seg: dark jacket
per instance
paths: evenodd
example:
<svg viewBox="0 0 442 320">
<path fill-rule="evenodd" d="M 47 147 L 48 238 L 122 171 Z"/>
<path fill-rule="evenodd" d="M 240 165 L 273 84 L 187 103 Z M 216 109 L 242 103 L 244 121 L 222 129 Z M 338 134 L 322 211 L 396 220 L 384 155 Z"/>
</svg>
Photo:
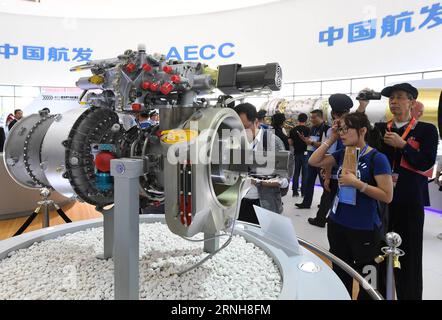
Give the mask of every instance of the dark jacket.
<svg viewBox="0 0 442 320">
<path fill-rule="evenodd" d="M 11 121 L 8 125 L 9 132 L 11 130 L 13 126 L 17 123 L 17 120 L 15 119 Z"/>
<path fill-rule="evenodd" d="M 399 175 L 393 198 L 393 203 L 410 204 L 429 206 L 430 204 L 428 185 L 428 178 L 400 166 L 402 157 L 415 169 L 421 171 L 426 171 L 432 168 L 435 164 L 439 139 L 437 129 L 433 124 L 422 122 L 418 122 L 413 130 L 411 130 L 406 140 L 415 140 L 419 145 L 419 149 L 415 149 L 408 143 L 405 148 L 401 150 L 396 149 L 384 143 L 383 138 L 387 130 L 387 123 L 376 123 L 374 128 L 381 137 L 379 150 L 387 156 L 393 171 Z M 398 129 L 393 127 L 391 131 L 396 133 L 402 136 L 407 126 Z"/>
</svg>

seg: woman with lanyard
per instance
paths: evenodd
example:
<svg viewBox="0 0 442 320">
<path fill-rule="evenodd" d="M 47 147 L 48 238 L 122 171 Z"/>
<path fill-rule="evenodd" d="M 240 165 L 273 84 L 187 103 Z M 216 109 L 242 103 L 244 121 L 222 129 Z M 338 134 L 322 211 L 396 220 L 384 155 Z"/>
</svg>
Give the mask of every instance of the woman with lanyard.
<svg viewBox="0 0 442 320">
<path fill-rule="evenodd" d="M 328 238 L 330 246 L 330 252 L 337 256 L 362 274 L 365 266 L 370 265 L 375 266 L 374 259 L 379 253 L 379 243 L 381 239 L 381 220 L 378 213 L 377 200 L 388 203 L 392 200 L 393 190 L 390 165 L 386 156 L 367 145 L 365 137 L 370 126 L 367 116 L 362 113 L 352 113 L 347 115 L 339 122 L 334 123 L 332 132 L 328 140 L 324 142 L 313 154 L 308 163 L 314 167 L 340 166 L 339 183 L 339 188 L 348 190 L 353 188 L 355 196 L 351 205 L 348 199 L 344 199 L 343 192 L 339 191 L 335 198 L 330 212 L 328 224 Z M 345 150 L 344 148 L 332 154 L 327 154 L 328 150 L 338 139 L 338 133 L 345 147 L 358 147 L 361 151 L 358 159 L 357 174 L 342 168 Z M 333 264 L 333 269 L 343 282 L 351 296 L 352 295 L 353 279 L 339 267 Z M 368 295 L 361 287 L 358 299 L 369 299 Z M 373 186 L 368 184 L 374 180 Z"/>
</svg>

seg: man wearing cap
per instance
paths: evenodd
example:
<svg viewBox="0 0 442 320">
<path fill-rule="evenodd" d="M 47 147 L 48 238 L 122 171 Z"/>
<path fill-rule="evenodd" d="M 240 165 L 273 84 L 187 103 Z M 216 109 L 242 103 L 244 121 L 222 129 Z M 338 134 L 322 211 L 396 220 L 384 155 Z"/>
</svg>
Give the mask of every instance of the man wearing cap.
<svg viewBox="0 0 442 320">
<path fill-rule="evenodd" d="M 320 227 L 325 227 L 327 215 L 338 190 L 338 184 L 337 169 L 335 166 L 334 168 L 324 168 L 324 190 L 322 194 L 318 211 L 315 218 L 309 218 L 308 222 L 312 225 Z M 340 121 L 344 115 L 350 112 L 350 110 L 353 106 L 353 102 L 351 98 L 344 94 L 332 94 L 329 99 L 329 103 L 332 110 L 331 114 L 334 122 Z M 329 153 L 337 151 L 345 147 L 340 139 L 329 148 Z M 327 132 L 327 136 L 329 136 L 331 132 Z M 331 127 L 328 131 L 332 131 Z"/>
<path fill-rule="evenodd" d="M 382 90 L 382 95 L 389 98 L 389 106 L 394 119 L 386 123 L 376 123 L 375 128 L 382 138 L 380 145 L 380 151 L 388 157 L 393 171 L 393 182 L 395 186 L 393 200 L 389 205 L 389 223 L 388 230 L 398 233 L 402 238 L 401 249 L 405 250 L 405 256 L 400 258 L 401 268 L 395 269 L 396 287 L 397 296 L 399 300 L 421 300 L 423 288 L 422 269 L 422 257 L 424 214 L 424 207 L 429 206 L 428 173 L 434 165 L 437 153 L 438 139 L 437 128 L 431 124 L 418 121 L 410 115 L 410 111 L 418 96 L 418 90 L 406 82 L 387 87 Z M 364 112 L 369 102 L 361 99 L 358 111 Z"/>
</svg>

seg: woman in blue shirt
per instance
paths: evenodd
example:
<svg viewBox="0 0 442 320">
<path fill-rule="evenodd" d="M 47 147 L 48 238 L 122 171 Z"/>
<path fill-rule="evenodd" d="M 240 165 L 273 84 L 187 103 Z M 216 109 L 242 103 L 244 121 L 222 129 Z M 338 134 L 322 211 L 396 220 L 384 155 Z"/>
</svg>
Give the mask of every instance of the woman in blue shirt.
<svg viewBox="0 0 442 320">
<path fill-rule="evenodd" d="M 389 161 L 385 155 L 370 147 L 366 142 L 366 134 L 370 127 L 369 121 L 366 115 L 362 113 L 352 113 L 346 115 L 341 121 L 334 124 L 330 138 L 321 145 L 313 154 L 309 160 L 309 165 L 317 167 L 325 167 L 336 166 L 340 168 L 339 184 L 341 191 L 353 188 L 356 194 L 355 203 L 344 198 L 343 192 L 339 192 L 334 201 L 329 215 L 328 230 L 328 238 L 330 246 L 330 252 L 337 256 L 363 275 L 364 266 L 371 265 L 375 267 L 374 259 L 379 253 L 379 245 L 381 237 L 381 220 L 378 212 L 377 201 L 388 203 L 392 201 L 393 191 L 393 186 Z M 356 176 L 352 171 L 341 170 L 345 149 L 340 150 L 332 154 L 327 154 L 328 149 L 337 141 L 339 136 L 345 146 L 357 147 L 361 150 L 358 162 L 358 172 Z M 333 264 L 333 269 L 342 281 L 351 295 L 353 279 L 337 266 Z M 365 299 L 369 298 L 368 294 L 361 288 L 357 299 Z"/>
</svg>

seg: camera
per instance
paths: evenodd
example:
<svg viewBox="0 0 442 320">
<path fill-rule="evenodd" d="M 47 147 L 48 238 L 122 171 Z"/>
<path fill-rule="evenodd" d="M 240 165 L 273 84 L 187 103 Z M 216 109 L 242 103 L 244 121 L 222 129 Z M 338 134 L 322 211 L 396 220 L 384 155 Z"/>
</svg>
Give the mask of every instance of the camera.
<svg viewBox="0 0 442 320">
<path fill-rule="evenodd" d="M 356 100 L 379 100 L 383 97 L 382 96 L 380 92 L 376 92 L 372 90 L 364 90 L 360 92 L 356 98 Z"/>
</svg>

